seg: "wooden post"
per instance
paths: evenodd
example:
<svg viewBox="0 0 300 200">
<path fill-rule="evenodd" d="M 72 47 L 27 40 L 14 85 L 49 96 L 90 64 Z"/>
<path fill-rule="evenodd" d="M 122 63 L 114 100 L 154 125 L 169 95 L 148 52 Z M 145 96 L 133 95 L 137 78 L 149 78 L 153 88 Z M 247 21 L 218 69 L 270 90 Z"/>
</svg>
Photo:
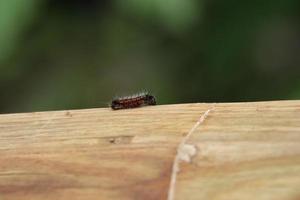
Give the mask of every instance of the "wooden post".
<svg viewBox="0 0 300 200">
<path fill-rule="evenodd" d="M 152 106 L 133 109 L 112 111 L 108 108 L 11 114 L 0 115 L 0 200 L 13 199 L 124 199 L 212 199 L 216 200 L 233 199 L 279 199 L 300 199 L 300 101 L 277 101 L 273 102 L 202 104 L 187 104 Z"/>
</svg>

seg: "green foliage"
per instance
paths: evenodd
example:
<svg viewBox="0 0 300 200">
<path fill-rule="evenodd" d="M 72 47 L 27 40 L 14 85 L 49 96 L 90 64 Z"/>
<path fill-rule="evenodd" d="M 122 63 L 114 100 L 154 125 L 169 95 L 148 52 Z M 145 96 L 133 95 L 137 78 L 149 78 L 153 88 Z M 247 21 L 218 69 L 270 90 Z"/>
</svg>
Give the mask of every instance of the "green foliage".
<svg viewBox="0 0 300 200">
<path fill-rule="evenodd" d="M 116 5 L 123 11 L 139 18 L 143 18 L 147 20 L 147 22 L 159 24 L 168 30 L 174 33 L 181 33 L 192 26 L 198 21 L 202 14 L 202 8 L 204 1 L 190 0 L 183 1 L 181 0 L 146 0 L 142 1 L 136 0 L 117 0 Z"/>
<path fill-rule="evenodd" d="M 6 1 L 2 0 L 0 3 L 0 58 L 0 62 L 10 56 L 16 49 L 20 41 L 20 36 L 25 30 L 32 22 L 37 9 L 38 0 L 12 0 Z M 0 65 L 1 68 L 5 65 Z"/>
<path fill-rule="evenodd" d="M 9 0 L 0 2 L 0 89 L 1 93 L 0 112 L 14 112 L 57 109 L 64 109 L 106 106 L 114 95 L 125 95 L 147 89 L 156 95 L 159 104 L 168 103 L 199 102 L 269 100 L 276 99 L 300 98 L 299 69 L 300 2 L 296 0 L 276 1 L 241 1 L 151 0 L 117 0 L 104 3 L 100 1 L 71 1 Z"/>
</svg>

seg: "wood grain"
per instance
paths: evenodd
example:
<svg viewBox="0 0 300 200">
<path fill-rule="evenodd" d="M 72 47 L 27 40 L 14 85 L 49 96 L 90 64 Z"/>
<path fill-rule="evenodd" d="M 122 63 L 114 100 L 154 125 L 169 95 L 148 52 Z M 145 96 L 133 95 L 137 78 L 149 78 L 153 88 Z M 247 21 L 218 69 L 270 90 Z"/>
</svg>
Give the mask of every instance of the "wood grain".
<svg viewBox="0 0 300 200">
<path fill-rule="evenodd" d="M 113 111 L 108 108 L 0 115 L 0 199 L 146 199 L 167 199 L 172 174 L 177 174 L 174 190 L 174 199 L 300 199 L 300 101 L 276 101 L 272 102 L 209 104 L 187 104 L 152 106 L 135 109 Z M 196 149 L 196 153 L 190 156 L 191 160 L 187 162 L 180 159 L 178 173 L 172 169 L 179 145 L 205 112 L 211 110 L 205 120 L 193 130 L 186 143 Z"/>
</svg>

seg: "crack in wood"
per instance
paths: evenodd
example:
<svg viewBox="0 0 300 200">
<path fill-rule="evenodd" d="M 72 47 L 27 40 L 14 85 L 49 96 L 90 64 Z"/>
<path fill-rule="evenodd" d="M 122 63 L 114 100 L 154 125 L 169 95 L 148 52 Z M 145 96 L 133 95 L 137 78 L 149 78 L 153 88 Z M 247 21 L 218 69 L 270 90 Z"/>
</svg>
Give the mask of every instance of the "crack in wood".
<svg viewBox="0 0 300 200">
<path fill-rule="evenodd" d="M 178 146 L 177 151 L 172 167 L 171 179 L 170 181 L 168 193 L 168 200 L 174 200 L 175 194 L 175 190 L 177 175 L 180 170 L 179 165 L 181 161 L 190 162 L 192 158 L 196 153 L 196 148 L 195 146 L 190 144 L 186 144 L 187 141 L 196 129 L 204 122 L 207 117 L 209 113 L 213 108 L 212 109 L 208 109 L 199 119 L 196 123 L 188 133 L 182 140 Z"/>
</svg>

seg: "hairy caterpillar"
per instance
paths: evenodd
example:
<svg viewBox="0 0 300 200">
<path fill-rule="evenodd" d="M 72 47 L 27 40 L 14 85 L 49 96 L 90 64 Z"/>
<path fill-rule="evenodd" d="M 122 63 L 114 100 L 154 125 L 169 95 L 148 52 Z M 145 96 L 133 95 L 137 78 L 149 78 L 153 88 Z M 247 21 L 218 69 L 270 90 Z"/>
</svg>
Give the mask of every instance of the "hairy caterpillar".
<svg viewBox="0 0 300 200">
<path fill-rule="evenodd" d="M 152 105 L 156 105 L 156 101 L 155 97 L 147 92 L 143 92 L 132 96 L 122 97 L 113 99 L 110 106 L 113 110 L 124 109 L 134 108 L 143 106 Z"/>
</svg>

